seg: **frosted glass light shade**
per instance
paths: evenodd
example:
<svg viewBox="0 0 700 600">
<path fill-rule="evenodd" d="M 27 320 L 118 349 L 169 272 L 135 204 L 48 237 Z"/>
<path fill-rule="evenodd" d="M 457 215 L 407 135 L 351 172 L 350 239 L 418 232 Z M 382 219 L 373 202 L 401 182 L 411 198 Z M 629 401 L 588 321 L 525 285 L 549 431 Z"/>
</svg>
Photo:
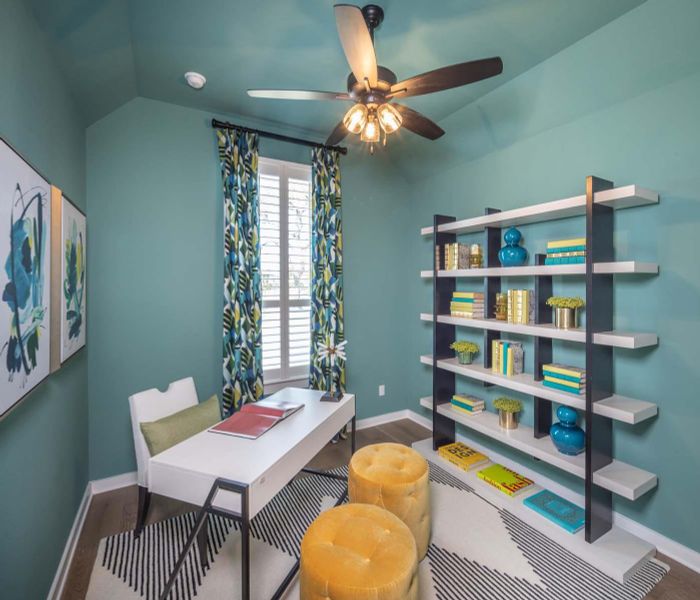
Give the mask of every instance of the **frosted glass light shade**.
<svg viewBox="0 0 700 600">
<path fill-rule="evenodd" d="M 361 141 L 366 142 L 374 143 L 379 142 L 380 138 L 380 127 L 378 121 L 375 116 L 371 114 L 361 134 Z"/>
<path fill-rule="evenodd" d="M 367 115 L 368 111 L 366 106 L 362 104 L 356 104 L 348 110 L 343 119 L 343 123 L 350 133 L 356 134 L 360 133 L 365 126 L 367 119 Z"/>
<path fill-rule="evenodd" d="M 379 121 L 382 127 L 387 134 L 391 134 L 400 128 L 402 124 L 402 117 L 398 110 L 390 104 L 386 103 L 380 106 L 377 112 Z"/>
</svg>

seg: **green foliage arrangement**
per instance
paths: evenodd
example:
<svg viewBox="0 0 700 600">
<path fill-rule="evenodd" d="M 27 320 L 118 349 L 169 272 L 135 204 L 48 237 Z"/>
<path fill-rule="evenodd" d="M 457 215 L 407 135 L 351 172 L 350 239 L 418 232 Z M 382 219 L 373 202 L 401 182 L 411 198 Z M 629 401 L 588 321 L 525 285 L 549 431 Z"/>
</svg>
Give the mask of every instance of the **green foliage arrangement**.
<svg viewBox="0 0 700 600">
<path fill-rule="evenodd" d="M 503 396 L 494 400 L 493 404 L 495 409 L 510 413 L 517 413 L 521 412 L 523 406 L 521 401 L 519 400 Z"/>
<path fill-rule="evenodd" d="M 478 344 L 472 342 L 466 341 L 454 341 L 449 347 L 454 350 L 458 353 L 464 353 L 477 354 L 480 348 L 479 348 Z"/>
<path fill-rule="evenodd" d="M 548 298 L 546 302 L 547 305 L 556 308 L 580 309 L 584 307 L 585 303 L 583 299 L 579 297 L 567 297 L 553 296 Z"/>
</svg>

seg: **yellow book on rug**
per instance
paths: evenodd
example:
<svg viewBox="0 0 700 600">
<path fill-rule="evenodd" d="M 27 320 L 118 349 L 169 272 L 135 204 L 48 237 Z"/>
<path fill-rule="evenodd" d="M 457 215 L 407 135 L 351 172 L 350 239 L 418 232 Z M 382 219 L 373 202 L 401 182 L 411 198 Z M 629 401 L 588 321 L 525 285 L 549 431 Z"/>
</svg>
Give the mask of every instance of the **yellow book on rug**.
<svg viewBox="0 0 700 600">
<path fill-rule="evenodd" d="M 466 471 L 471 470 L 488 462 L 489 460 L 487 456 L 479 452 L 460 442 L 457 442 L 440 447 L 438 451 L 439 455 L 460 468 Z"/>
</svg>

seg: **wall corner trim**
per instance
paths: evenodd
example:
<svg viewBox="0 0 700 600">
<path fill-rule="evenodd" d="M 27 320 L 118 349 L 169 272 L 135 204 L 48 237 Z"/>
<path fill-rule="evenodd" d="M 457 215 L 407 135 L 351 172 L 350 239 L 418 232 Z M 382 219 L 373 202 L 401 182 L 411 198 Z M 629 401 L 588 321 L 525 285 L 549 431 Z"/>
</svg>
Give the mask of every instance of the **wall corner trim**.
<svg viewBox="0 0 700 600">
<path fill-rule="evenodd" d="M 88 482 L 66 542 L 65 547 L 57 568 L 51 587 L 47 596 L 47 600 L 59 600 L 62 596 L 69 567 L 72 562 L 77 545 L 89 508 L 92 499 L 91 482 Z"/>
</svg>

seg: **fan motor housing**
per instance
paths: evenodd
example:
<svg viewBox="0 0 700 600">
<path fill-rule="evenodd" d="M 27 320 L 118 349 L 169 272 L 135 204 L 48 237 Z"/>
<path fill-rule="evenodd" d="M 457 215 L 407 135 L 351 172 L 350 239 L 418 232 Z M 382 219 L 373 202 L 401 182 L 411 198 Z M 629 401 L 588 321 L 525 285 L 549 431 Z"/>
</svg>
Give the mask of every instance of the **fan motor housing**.
<svg viewBox="0 0 700 600">
<path fill-rule="evenodd" d="M 358 82 L 353 73 L 348 74 L 347 85 L 348 94 L 355 99 L 365 99 L 371 102 L 370 97 L 377 98 L 382 102 L 385 94 L 390 91 L 391 86 L 397 82 L 397 76 L 389 69 L 382 66 L 378 66 L 377 85 L 368 92 L 363 82 Z"/>
</svg>

